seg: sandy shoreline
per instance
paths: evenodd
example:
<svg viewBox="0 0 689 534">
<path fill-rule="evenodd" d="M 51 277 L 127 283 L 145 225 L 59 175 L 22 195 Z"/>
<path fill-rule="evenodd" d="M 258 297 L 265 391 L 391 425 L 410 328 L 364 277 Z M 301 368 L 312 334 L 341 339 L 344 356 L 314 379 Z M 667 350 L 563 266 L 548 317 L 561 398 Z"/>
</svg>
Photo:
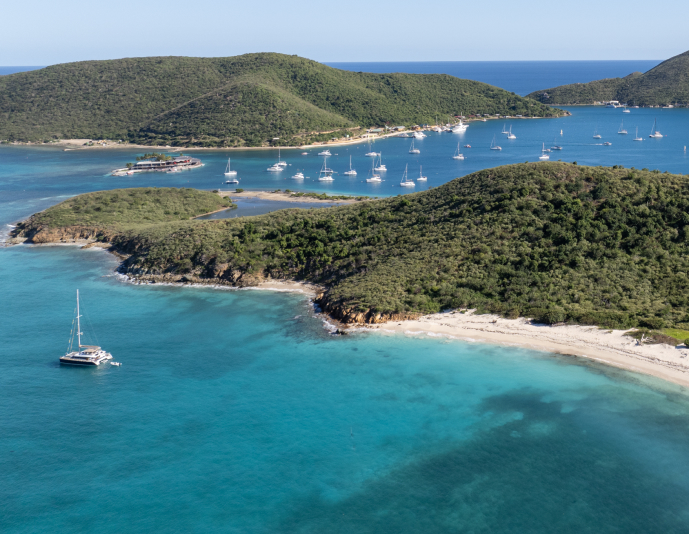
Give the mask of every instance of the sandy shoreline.
<svg viewBox="0 0 689 534">
<path fill-rule="evenodd" d="M 517 346 L 554 353 L 582 357 L 620 368 L 657 377 L 684 386 L 689 386 L 689 349 L 682 345 L 675 347 L 663 344 L 638 344 L 636 340 L 624 334 L 626 330 L 606 330 L 593 326 L 578 326 L 570 325 L 556 326 L 534 325 L 527 319 L 507 319 L 494 315 L 475 315 L 471 313 L 450 312 L 424 316 L 418 319 L 370 326 L 368 329 L 414 335 L 447 336 L 453 338 L 511 346 Z"/>
<path fill-rule="evenodd" d="M 306 196 L 299 197 L 293 196 L 289 193 L 281 192 L 259 191 L 244 191 L 240 193 L 236 193 L 232 191 L 218 191 L 221 196 L 229 195 L 232 199 L 241 198 L 253 198 L 263 200 L 281 201 L 299 203 L 347 204 L 357 202 L 355 198 L 349 199 L 329 199 L 325 200 Z"/>
</svg>

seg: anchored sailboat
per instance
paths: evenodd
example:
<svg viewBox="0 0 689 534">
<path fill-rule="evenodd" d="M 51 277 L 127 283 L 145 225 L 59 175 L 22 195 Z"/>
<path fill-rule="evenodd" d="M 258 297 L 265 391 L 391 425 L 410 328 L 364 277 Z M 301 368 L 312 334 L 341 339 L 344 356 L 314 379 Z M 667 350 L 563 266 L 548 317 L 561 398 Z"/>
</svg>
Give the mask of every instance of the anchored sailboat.
<svg viewBox="0 0 689 534">
<path fill-rule="evenodd" d="M 325 156 L 322 168 L 319 173 L 318 181 L 334 181 L 332 174 L 335 172 L 327 167 L 327 156 Z"/>
<path fill-rule="evenodd" d="M 550 156 L 545 152 L 547 152 L 543 143 L 541 156 L 539 156 L 539 160 L 549 160 Z"/>
<path fill-rule="evenodd" d="M 371 176 L 365 180 L 367 181 L 365 182 L 372 183 L 377 183 L 382 182 L 380 175 L 375 174 L 375 160 L 373 160 L 372 163 L 371 172 L 370 170 Z"/>
<path fill-rule="evenodd" d="M 512 134 L 511 125 L 508 132 L 507 140 L 508 139 L 512 140 L 517 138 L 516 135 Z"/>
<path fill-rule="evenodd" d="M 417 177 L 417 181 L 427 181 L 427 177 L 422 175 L 422 166 L 420 166 L 420 174 L 418 178 Z"/>
<path fill-rule="evenodd" d="M 636 132 L 635 136 L 634 141 L 643 141 L 643 138 L 638 136 L 638 127 L 636 127 Z"/>
<path fill-rule="evenodd" d="M 409 152 L 411 154 L 420 154 L 420 150 L 414 147 L 414 142 L 412 139 L 412 141 Z"/>
<path fill-rule="evenodd" d="M 626 129 L 624 129 L 624 125 L 622 120 L 622 123 L 618 131 L 618 134 L 626 134 L 628 133 Z"/>
<path fill-rule="evenodd" d="M 413 187 L 416 185 L 414 181 L 409 179 L 407 175 L 407 170 L 408 164 L 406 167 L 405 165 L 405 170 L 401 181 L 399 186 L 408 187 Z"/>
<path fill-rule="evenodd" d="M 60 358 L 60 363 L 70 365 L 97 366 L 107 361 L 112 359 L 112 355 L 102 350 L 101 347 L 93 345 L 82 345 L 81 340 L 82 335 L 80 321 L 81 316 L 80 312 L 79 291 L 77 289 L 76 326 L 76 331 L 74 328 L 74 322 L 73 322 L 69 345 L 67 353 Z M 77 345 L 76 350 L 73 350 L 75 337 L 76 335 Z"/>
<path fill-rule="evenodd" d="M 457 148 L 457 149 L 454 156 L 453 155 L 453 159 L 460 160 L 464 160 L 465 158 L 463 154 L 461 153 L 460 148 L 460 143 L 458 143 Z"/>
<path fill-rule="evenodd" d="M 352 168 L 351 158 L 351 154 L 350 156 L 350 166 L 348 171 L 346 171 L 343 173 L 344 175 L 353 176 L 357 175 L 357 171 Z"/>
<path fill-rule="evenodd" d="M 494 135 L 490 148 L 490 150 L 502 150 L 501 147 L 496 144 L 495 140 L 495 136 Z"/>
<path fill-rule="evenodd" d="M 654 138 L 662 138 L 663 136 L 657 129 L 657 119 L 655 119 L 652 131 L 649 137 Z"/>
</svg>

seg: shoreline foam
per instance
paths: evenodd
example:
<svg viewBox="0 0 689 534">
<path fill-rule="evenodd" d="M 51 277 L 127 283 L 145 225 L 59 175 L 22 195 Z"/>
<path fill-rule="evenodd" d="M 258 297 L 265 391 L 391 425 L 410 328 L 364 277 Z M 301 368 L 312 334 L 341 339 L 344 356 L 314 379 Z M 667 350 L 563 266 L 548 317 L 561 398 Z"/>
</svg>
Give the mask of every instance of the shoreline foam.
<svg viewBox="0 0 689 534">
<path fill-rule="evenodd" d="M 412 335 L 426 334 L 473 342 L 481 342 L 509 346 L 516 346 L 568 356 L 580 357 L 630 371 L 653 376 L 677 384 L 689 387 L 689 348 L 682 345 L 675 347 L 663 344 L 639 344 L 636 339 L 624 334 L 630 330 L 607 330 L 594 326 L 563 325 L 555 326 L 533 324 L 527 319 L 507 319 L 494 315 L 476 315 L 470 310 L 465 313 L 455 311 L 424 316 L 416 320 L 396 321 L 378 325 L 370 325 L 365 329 Z"/>
</svg>

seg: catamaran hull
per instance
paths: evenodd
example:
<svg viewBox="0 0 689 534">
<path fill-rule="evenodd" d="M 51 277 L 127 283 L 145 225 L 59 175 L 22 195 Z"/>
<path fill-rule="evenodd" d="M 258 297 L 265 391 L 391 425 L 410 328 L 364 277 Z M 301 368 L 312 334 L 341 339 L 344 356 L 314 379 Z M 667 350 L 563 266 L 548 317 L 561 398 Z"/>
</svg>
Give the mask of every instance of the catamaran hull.
<svg viewBox="0 0 689 534">
<path fill-rule="evenodd" d="M 92 361 L 86 362 L 68 361 L 62 358 L 60 358 L 60 364 L 63 365 L 87 366 L 97 366 L 102 362 L 90 362 Z"/>
</svg>

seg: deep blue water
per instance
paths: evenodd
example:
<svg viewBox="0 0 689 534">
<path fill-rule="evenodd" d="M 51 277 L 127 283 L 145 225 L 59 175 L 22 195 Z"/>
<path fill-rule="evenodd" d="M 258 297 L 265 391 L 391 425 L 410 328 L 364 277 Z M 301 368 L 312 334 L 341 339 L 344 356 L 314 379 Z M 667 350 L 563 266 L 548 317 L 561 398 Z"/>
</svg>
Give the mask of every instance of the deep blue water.
<svg viewBox="0 0 689 534">
<path fill-rule="evenodd" d="M 113 274 L 118 261 L 103 251 L 63 246 L 0 248 L 0 293 L 4 307 L 0 348 L 0 530 L 4 533 L 150 532 L 295 533 L 518 532 L 689 533 L 689 396 L 684 388 L 572 358 L 520 349 L 438 338 L 374 333 L 333 338 L 303 296 L 285 293 L 130 285 Z M 617 136 L 621 112 L 598 108 L 575 108 L 570 118 L 511 122 L 517 138 L 511 146 L 500 134 L 503 122 L 473 123 L 465 135 L 439 134 L 418 142 L 421 156 L 408 155 L 408 140 L 390 139 L 375 144 L 396 180 L 407 163 L 411 174 L 421 162 L 432 186 L 477 169 L 514 161 L 535 160 L 541 145 L 558 135 L 563 160 L 594 164 L 621 164 L 687 173 L 683 146 L 688 138 L 686 110 L 635 110 L 623 118 L 631 135 Z M 205 168 L 185 173 L 110 177 L 108 171 L 133 158 L 135 150 L 96 150 L 65 152 L 57 149 L 0 146 L 0 225 L 5 226 L 74 194 L 106 188 L 167 185 L 219 188 L 227 153 L 202 151 Z M 86 332 L 124 365 L 89 369 L 61 368 L 56 360 L 66 349 L 77 287 L 82 292 Z M 267 174 L 264 169 L 277 157 L 272 151 L 238 151 L 231 154 L 243 187 L 259 189 L 296 188 L 288 178 Z M 392 177 L 377 190 L 337 174 L 333 192 L 397 194 Z M 352 152 L 354 165 L 365 175 L 364 147 L 333 150 L 332 166 L 343 172 Z M 303 168 L 311 177 L 320 167 L 320 158 L 289 150 L 282 155 L 292 165 L 284 174 Z M 459 140 L 473 144 L 464 163 L 449 159 Z M 647 139 L 654 115 L 666 139 Z M 595 146 L 592 137 L 595 127 L 613 146 Z M 487 149 L 494 133 L 505 149 L 497 154 Z M 320 183 L 306 180 L 301 189 L 326 190 Z M 630 141 L 637 122 L 646 141 Z"/>
<path fill-rule="evenodd" d="M 584 83 L 605 78 L 622 77 L 636 71 L 645 72 L 659 64 L 660 60 L 603 60 L 599 61 L 458 61 L 436 62 L 332 62 L 327 64 L 338 69 L 363 72 L 384 73 L 396 72 L 421 74 L 436 73 L 448 74 L 460 78 L 469 79 L 486 83 L 511 91 L 523 96 L 535 91 L 573 83 Z"/>
</svg>

